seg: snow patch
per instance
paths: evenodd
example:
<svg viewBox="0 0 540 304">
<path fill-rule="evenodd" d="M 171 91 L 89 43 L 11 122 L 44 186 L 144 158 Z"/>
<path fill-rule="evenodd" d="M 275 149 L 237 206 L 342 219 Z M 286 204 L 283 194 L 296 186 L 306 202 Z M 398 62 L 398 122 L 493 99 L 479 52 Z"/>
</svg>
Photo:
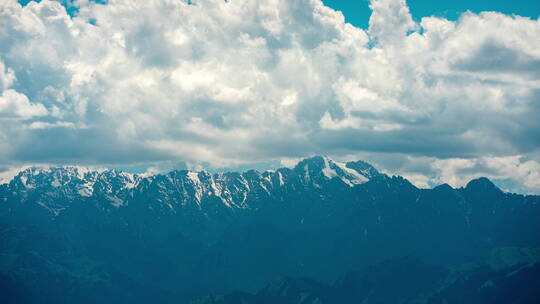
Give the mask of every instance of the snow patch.
<svg viewBox="0 0 540 304">
<path fill-rule="evenodd" d="M 277 174 L 278 172 L 278 176 L 279 186 L 283 186 L 284 184 L 284 180 L 282 175 L 281 172 L 278 171 Z"/>
<path fill-rule="evenodd" d="M 77 192 L 80 196 L 87 197 L 88 197 L 92 196 L 93 192 L 93 189 L 87 185 L 86 184 L 77 191 Z"/>
<path fill-rule="evenodd" d="M 123 189 L 132 189 L 136 187 L 138 183 L 138 180 L 134 174 L 126 173 L 127 172 L 122 172 L 118 175 L 123 176 L 126 181 L 123 187 Z"/>
<path fill-rule="evenodd" d="M 192 181 L 193 187 L 195 191 L 195 199 L 198 205 L 199 203 L 200 205 L 203 195 L 203 191 L 199 177 L 199 173 L 197 172 L 188 171 L 187 175 L 188 179 Z"/>
<path fill-rule="evenodd" d="M 310 179 L 309 168 L 308 164 L 305 164 L 304 167 L 304 179 L 305 181 L 309 181 Z"/>
<path fill-rule="evenodd" d="M 56 188 L 61 186 L 62 185 L 59 181 L 56 176 L 54 176 L 54 180 L 51 182 L 51 186 Z"/>
<path fill-rule="evenodd" d="M 338 177 L 338 175 L 336 171 L 329 166 L 331 165 L 329 160 L 327 157 L 323 157 L 324 162 L 324 166 L 322 170 L 323 175 L 329 179 L 331 179 L 334 177 Z"/>
<path fill-rule="evenodd" d="M 37 201 L 36 203 L 49 211 L 55 216 L 57 216 L 61 211 L 65 209 L 66 208 L 54 208 L 40 201 Z"/>
<path fill-rule="evenodd" d="M 214 178 L 212 175 L 210 179 L 211 187 L 213 192 L 216 196 L 221 197 L 221 193 L 222 193 L 221 189 L 221 185 L 220 184 L 218 188 L 218 186 L 215 182 Z"/>
<path fill-rule="evenodd" d="M 200 184 L 201 183 L 199 177 L 198 178 L 199 173 L 197 172 L 188 171 L 187 176 L 191 181 L 196 184 Z"/>
<path fill-rule="evenodd" d="M 118 208 L 119 207 L 124 205 L 124 201 L 123 200 L 119 198 L 114 196 L 110 196 L 108 195 L 107 197 L 111 202 L 113 206 Z"/>
<path fill-rule="evenodd" d="M 24 175 L 20 177 L 21 181 L 26 189 L 33 189 L 36 187 L 33 185 L 28 183 L 28 177 Z"/>
<path fill-rule="evenodd" d="M 250 187 L 248 182 L 243 175 L 244 174 L 239 175 L 241 176 L 241 182 L 244 186 L 246 190 L 246 191 L 250 191 Z"/>
<path fill-rule="evenodd" d="M 366 182 L 370 180 L 365 176 L 353 169 L 346 167 L 346 164 L 342 163 L 336 163 L 338 162 L 334 163 L 342 170 L 351 178 L 347 180 L 354 185 L 361 184 Z"/>
</svg>

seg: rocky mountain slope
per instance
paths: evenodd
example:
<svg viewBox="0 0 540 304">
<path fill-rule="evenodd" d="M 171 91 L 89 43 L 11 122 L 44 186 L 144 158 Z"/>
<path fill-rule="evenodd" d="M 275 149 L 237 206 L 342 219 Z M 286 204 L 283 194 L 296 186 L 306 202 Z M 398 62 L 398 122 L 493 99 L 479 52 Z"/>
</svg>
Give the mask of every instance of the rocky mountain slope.
<svg viewBox="0 0 540 304">
<path fill-rule="evenodd" d="M 419 189 L 402 177 L 382 174 L 364 161 L 339 163 L 325 157 L 313 157 L 299 162 L 295 167 L 263 172 L 254 171 L 213 174 L 206 172 L 178 171 L 152 176 L 133 175 L 113 170 L 89 171 L 74 167 L 24 170 L 8 184 L 0 185 L 0 281 L 2 286 L 9 286 L 14 300 L 47 298 L 54 302 L 146 302 L 152 298 L 161 302 L 182 303 L 210 293 L 224 294 L 236 290 L 255 292 L 279 276 L 304 277 L 323 282 L 330 282 L 347 272 L 405 256 L 415 257 L 428 264 L 443 267 L 462 264 L 478 258 L 501 246 L 540 247 L 540 197 L 505 193 L 485 178 L 471 181 L 466 187 L 457 189 L 444 185 L 431 189 Z"/>
<path fill-rule="evenodd" d="M 343 304 L 366 303 L 392 304 L 405 303 L 449 304 L 458 303 L 537 303 L 540 299 L 540 250 L 510 247 L 496 249 L 478 262 L 451 269 L 427 264 L 416 258 L 406 257 L 385 261 L 358 271 L 347 273 L 331 284 L 326 284 L 308 279 L 285 277 L 270 283 L 255 293 L 235 292 L 224 295 L 212 295 L 192 302 L 192 304 L 270 304 L 274 303 L 289 304 L 326 304 L 339 303 Z"/>
</svg>

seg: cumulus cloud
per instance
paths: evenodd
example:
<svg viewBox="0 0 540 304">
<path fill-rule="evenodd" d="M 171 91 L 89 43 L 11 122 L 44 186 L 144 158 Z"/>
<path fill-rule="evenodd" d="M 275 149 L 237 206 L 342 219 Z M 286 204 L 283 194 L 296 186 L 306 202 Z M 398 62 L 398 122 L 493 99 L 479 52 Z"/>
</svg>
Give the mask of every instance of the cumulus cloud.
<svg viewBox="0 0 540 304">
<path fill-rule="evenodd" d="M 444 159 L 417 159 L 412 161 L 427 161 L 431 164 L 427 170 L 414 171 L 405 175 L 420 186 L 427 187 L 443 183 L 447 183 L 454 187 L 462 187 L 470 180 L 481 177 L 487 177 L 500 182 L 502 187 L 506 190 L 518 190 L 528 192 L 537 193 L 540 189 L 540 163 L 536 161 L 527 159 L 523 156 L 517 155 L 518 156 L 494 157 L 482 157 L 471 159 L 454 158 Z M 508 184 L 508 180 L 513 180 L 515 184 Z"/>
<path fill-rule="evenodd" d="M 15 78 L 13 70 L 9 69 L 5 70 L 5 66 L 3 62 L 0 61 L 0 116 L 4 119 L 28 119 L 37 116 L 43 116 L 47 115 L 47 109 L 41 104 L 30 103 L 26 95 L 20 93 L 10 88 Z"/>
<path fill-rule="evenodd" d="M 0 162 L 7 166 L 41 163 L 96 165 L 121 165 L 158 163 L 205 163 L 218 167 L 280 159 L 292 159 L 316 153 L 342 157 L 361 155 L 380 161 L 380 166 L 409 176 L 421 186 L 436 180 L 451 182 L 465 176 L 461 167 L 472 162 L 490 169 L 493 176 L 513 178 L 528 189 L 538 189 L 534 174 L 522 173 L 538 170 L 540 139 L 540 20 L 491 12 L 463 14 L 457 21 L 425 16 L 419 23 L 413 21 L 405 0 L 372 0 L 369 7 L 373 10 L 368 29 L 360 29 L 346 23 L 342 14 L 327 7 L 319 0 L 248 0 L 244 1 L 112 0 L 105 4 L 84 0 L 75 1 L 79 13 L 71 17 L 58 2 L 47 0 L 22 6 L 15 0 L 0 3 L 0 156 Z M 409 170 L 412 164 L 424 161 L 426 170 Z M 400 158 L 405 162 L 397 167 L 390 158 Z M 495 166 L 495 159 L 508 164 Z"/>
</svg>

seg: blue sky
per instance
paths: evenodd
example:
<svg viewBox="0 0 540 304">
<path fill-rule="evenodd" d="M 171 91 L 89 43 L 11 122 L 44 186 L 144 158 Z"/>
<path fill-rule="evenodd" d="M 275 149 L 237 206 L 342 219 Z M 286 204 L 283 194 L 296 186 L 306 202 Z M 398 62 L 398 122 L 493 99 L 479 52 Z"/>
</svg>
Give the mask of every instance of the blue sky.
<svg viewBox="0 0 540 304">
<path fill-rule="evenodd" d="M 65 7 L 67 12 L 70 16 L 74 16 L 78 11 L 78 7 L 73 4 L 76 1 L 72 0 L 52 0 L 60 3 Z M 40 2 L 42 0 L 17 0 L 20 4 L 25 5 L 32 1 L 36 2 Z M 90 0 L 88 1 L 93 2 L 101 4 L 106 4 L 108 0 Z"/>
<path fill-rule="evenodd" d="M 476 177 L 486 176 L 515 191 L 540 193 L 540 50 L 539 3 L 531 1 L 425 1 L 381 0 L 340 1 L 286 0 L 193 0 L 194 6 L 182 0 L 148 0 L 80 1 L 81 8 L 72 7 L 73 0 L 45 1 L 23 7 L 14 0 L 0 0 L 0 178 L 27 165 L 75 165 L 122 168 L 134 171 L 164 171 L 177 168 L 238 169 L 276 167 L 316 154 L 329 156 L 339 161 L 364 159 L 387 173 L 403 175 L 421 188 L 445 182 L 457 187 Z M 342 11 L 349 23 L 344 23 L 341 14 L 323 4 Z"/>
<path fill-rule="evenodd" d="M 453 20 L 457 19 L 462 13 L 468 10 L 477 13 L 484 11 L 495 11 L 507 14 L 515 14 L 535 18 L 540 14 L 540 1 L 532 0 L 516 0 L 512 1 L 502 0 L 476 0 L 472 1 L 468 0 L 438 1 L 422 0 L 409 0 L 407 2 L 414 19 L 418 21 L 421 17 L 428 16 L 434 16 L 443 17 Z M 323 0 L 326 5 L 343 12 L 347 22 L 359 27 L 367 28 L 369 19 L 371 13 L 368 0 Z M 73 0 L 57 0 L 67 8 L 69 13 L 72 14 L 77 10 L 71 4 Z M 25 5 L 32 0 L 18 0 L 19 3 Z M 91 1 L 104 4 L 107 0 L 89 0 Z M 39 2 L 41 0 L 33 0 Z"/>
<path fill-rule="evenodd" d="M 515 14 L 528 17 L 537 18 L 540 13 L 540 1 L 534 0 L 469 0 L 437 1 L 429 0 L 409 0 L 407 2 L 414 19 L 418 21 L 421 17 L 428 16 L 433 16 L 444 17 L 448 19 L 455 20 L 464 12 L 468 10 L 477 13 L 484 11 L 495 11 L 507 14 Z M 359 27 L 367 28 L 369 19 L 371 13 L 368 0 L 323 0 L 325 4 L 335 9 L 343 12 L 347 22 Z"/>
</svg>

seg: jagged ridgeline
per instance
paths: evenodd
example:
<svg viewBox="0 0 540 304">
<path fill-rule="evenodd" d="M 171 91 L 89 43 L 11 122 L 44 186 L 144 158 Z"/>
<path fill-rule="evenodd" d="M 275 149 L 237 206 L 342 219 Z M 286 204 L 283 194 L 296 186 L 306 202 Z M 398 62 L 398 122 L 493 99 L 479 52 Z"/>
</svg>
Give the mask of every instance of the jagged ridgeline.
<svg viewBox="0 0 540 304">
<path fill-rule="evenodd" d="M 113 170 L 89 171 L 74 167 L 42 169 L 31 168 L 21 172 L 7 184 L 0 185 L 0 296 L 4 303 L 149 303 L 189 303 L 195 300 L 205 303 L 357 303 L 371 299 L 377 303 L 464 303 L 465 299 L 489 303 L 494 293 L 473 293 L 481 288 L 514 291 L 529 295 L 523 301 L 534 299 L 536 289 L 516 289 L 519 284 L 539 281 L 534 248 L 540 247 L 540 197 L 505 193 L 485 178 L 470 181 L 466 187 L 457 189 L 444 185 L 431 189 L 419 189 L 402 177 L 387 176 L 363 161 L 340 163 L 324 157 L 313 157 L 299 162 L 295 167 L 263 172 L 254 171 L 213 174 L 206 172 L 176 171 L 154 176 L 133 175 Z M 479 265 L 494 252 L 513 252 L 497 255 L 503 262 L 516 255 L 524 262 L 505 264 L 502 268 L 483 266 L 468 267 L 463 265 Z M 309 289 L 299 297 L 277 298 L 282 292 L 278 287 L 291 285 L 297 290 Z M 473 290 L 454 299 L 452 290 Z M 286 285 L 274 283 L 279 276 L 289 278 Z"/>
</svg>

